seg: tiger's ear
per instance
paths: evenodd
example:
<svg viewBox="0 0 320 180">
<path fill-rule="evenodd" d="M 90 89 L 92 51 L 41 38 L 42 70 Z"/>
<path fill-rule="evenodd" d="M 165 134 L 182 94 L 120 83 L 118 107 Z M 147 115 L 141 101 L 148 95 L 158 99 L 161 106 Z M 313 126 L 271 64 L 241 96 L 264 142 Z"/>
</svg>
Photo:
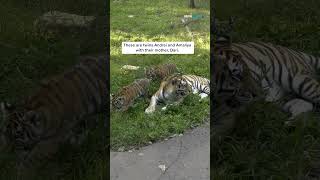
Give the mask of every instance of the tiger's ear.
<svg viewBox="0 0 320 180">
<path fill-rule="evenodd" d="M 10 103 L 4 102 L 0 102 L 0 122 L 3 122 L 10 113 L 11 112 L 15 110 L 15 106 L 11 105 Z"/>
<path fill-rule="evenodd" d="M 171 82 L 172 85 L 176 85 L 178 81 L 175 77 Z"/>
<path fill-rule="evenodd" d="M 12 104 L 5 102 L 1 102 L 0 105 L 1 111 L 2 113 L 5 112 L 11 111 L 15 109 L 15 108 Z"/>
</svg>

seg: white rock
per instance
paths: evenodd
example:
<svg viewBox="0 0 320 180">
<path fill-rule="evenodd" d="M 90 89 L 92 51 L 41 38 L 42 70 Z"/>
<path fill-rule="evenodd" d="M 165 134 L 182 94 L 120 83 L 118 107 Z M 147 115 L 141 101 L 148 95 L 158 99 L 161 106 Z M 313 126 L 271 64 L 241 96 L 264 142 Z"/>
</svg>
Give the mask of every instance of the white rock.
<svg viewBox="0 0 320 180">
<path fill-rule="evenodd" d="M 133 70 L 137 70 L 141 67 L 137 66 L 129 65 L 125 65 L 120 68 L 122 69 Z"/>
<path fill-rule="evenodd" d="M 118 150 L 119 152 L 123 152 L 124 151 L 124 147 L 120 147 Z"/>
<path fill-rule="evenodd" d="M 166 170 L 166 166 L 164 164 L 162 165 L 157 166 L 164 172 Z"/>
</svg>

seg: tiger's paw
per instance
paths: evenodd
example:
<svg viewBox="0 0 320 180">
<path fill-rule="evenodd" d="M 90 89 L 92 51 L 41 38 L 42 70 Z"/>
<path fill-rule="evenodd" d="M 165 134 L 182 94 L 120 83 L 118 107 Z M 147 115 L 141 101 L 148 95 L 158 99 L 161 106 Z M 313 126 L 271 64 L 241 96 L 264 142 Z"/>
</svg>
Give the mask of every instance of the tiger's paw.
<svg viewBox="0 0 320 180">
<path fill-rule="evenodd" d="M 203 100 L 205 98 L 209 96 L 205 93 L 200 93 L 199 96 L 200 96 L 200 100 L 199 101 Z"/>
<path fill-rule="evenodd" d="M 192 93 L 195 94 L 199 93 L 198 89 L 192 89 Z"/>
<path fill-rule="evenodd" d="M 145 108 L 145 112 L 146 114 L 150 114 L 154 112 L 155 111 L 155 107 L 151 107 L 153 106 L 149 107 L 146 109 Z"/>
</svg>

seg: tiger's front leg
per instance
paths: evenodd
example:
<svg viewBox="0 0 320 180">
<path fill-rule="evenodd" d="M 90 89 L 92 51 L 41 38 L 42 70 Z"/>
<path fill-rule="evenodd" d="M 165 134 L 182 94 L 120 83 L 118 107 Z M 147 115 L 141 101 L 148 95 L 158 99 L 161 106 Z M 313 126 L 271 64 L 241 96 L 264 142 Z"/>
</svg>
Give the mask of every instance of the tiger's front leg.
<svg viewBox="0 0 320 180">
<path fill-rule="evenodd" d="M 156 109 L 156 107 L 158 99 L 157 93 L 151 97 L 151 100 L 149 105 L 147 109 L 145 109 L 145 113 L 148 114 L 153 113 Z"/>
</svg>

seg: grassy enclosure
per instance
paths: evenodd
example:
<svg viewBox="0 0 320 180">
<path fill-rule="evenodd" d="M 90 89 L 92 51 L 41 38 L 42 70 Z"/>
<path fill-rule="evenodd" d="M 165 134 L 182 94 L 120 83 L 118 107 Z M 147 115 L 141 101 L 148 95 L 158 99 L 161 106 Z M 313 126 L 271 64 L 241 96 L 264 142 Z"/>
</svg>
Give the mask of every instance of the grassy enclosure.
<svg viewBox="0 0 320 180">
<path fill-rule="evenodd" d="M 312 113 L 307 113 L 297 117 L 296 127 L 288 127 L 283 124 L 288 119 L 288 115 L 282 112 L 274 105 L 262 102 L 256 102 L 248 107 L 245 111 L 238 114 L 236 126 L 233 132 L 227 136 L 225 140 L 221 142 L 217 142 L 213 144 L 211 164 L 211 175 L 215 179 L 228 179 L 232 177 L 236 179 L 248 178 L 251 179 L 302 179 L 315 173 L 320 167 L 318 161 L 319 161 L 320 145 L 319 116 Z M 216 1 L 215 7 L 216 11 L 216 18 L 221 21 L 226 21 L 231 16 L 236 17 L 234 32 L 232 32 L 232 38 L 234 42 L 259 41 L 270 42 L 292 48 L 301 51 L 319 56 L 320 44 L 320 34 L 319 29 L 320 23 L 319 2 L 310 0 L 302 1 L 280 0 L 261 1 L 251 0 L 236 1 L 230 0 L 221 1 Z M 320 177 L 316 173 L 315 176 Z"/>
<path fill-rule="evenodd" d="M 54 10 L 83 15 L 103 16 L 105 13 L 105 8 L 106 2 L 94 0 L 84 0 L 78 1 L 74 0 L 66 1 L 59 0 L 53 1 L 46 0 L 42 1 L 35 0 L 29 1 L 5 1 L 1 1 L 0 12 L 0 73 L 0 101 L 6 101 L 15 104 L 27 96 L 32 94 L 37 88 L 41 80 L 59 73 L 72 66 L 78 61 L 79 55 L 101 53 L 105 52 L 103 36 L 104 32 L 100 32 L 89 34 L 82 34 L 78 36 L 72 36 L 69 34 L 47 36 L 39 34 L 33 25 L 34 20 L 44 13 L 50 10 Z M 48 163 L 48 169 L 44 168 L 35 179 L 80 179 L 101 180 L 106 178 L 107 160 L 107 147 L 104 142 L 105 130 L 103 126 L 104 117 L 99 115 L 93 118 L 98 120 L 99 124 L 95 128 L 88 130 L 88 135 L 83 144 L 78 147 L 74 147 L 67 144 L 62 146 L 55 159 Z M 1 153 L 0 172 L 0 179 L 10 180 L 15 178 L 16 173 L 12 159 Z"/>
<path fill-rule="evenodd" d="M 123 0 L 111 1 L 110 23 L 111 29 L 110 56 L 111 54 L 110 68 L 111 94 L 116 93 L 120 88 L 129 84 L 135 79 L 144 77 L 144 73 L 143 68 L 148 66 L 169 63 L 174 63 L 183 74 L 193 74 L 209 78 L 210 17 L 209 8 L 209 1 L 196 1 L 197 9 L 190 9 L 187 1 L 162 0 L 158 1 L 144 0 L 127 1 Z M 111 112 L 111 119 L 110 142 L 112 150 L 117 150 L 120 148 L 128 149 L 138 147 L 157 140 L 162 139 L 174 134 L 183 133 L 185 129 L 195 126 L 199 124 L 208 117 L 209 111 L 209 99 L 199 103 L 199 96 L 192 95 L 187 97 L 181 105 L 169 107 L 165 112 L 159 111 L 151 115 L 145 115 L 144 110 L 148 107 L 150 98 L 141 98 L 136 101 L 134 106 L 125 112 Z M 122 55 L 121 50 L 121 42 L 126 41 L 132 42 L 137 41 L 149 42 L 188 41 L 192 40 L 185 28 L 181 23 L 182 17 L 194 13 L 204 14 L 204 18 L 189 25 L 190 29 L 194 33 L 195 49 L 195 55 Z M 136 71 L 127 71 L 120 69 L 124 65 L 133 65 L 142 67 Z M 159 88 L 160 82 L 152 82 L 150 90 L 151 96 Z"/>
</svg>

